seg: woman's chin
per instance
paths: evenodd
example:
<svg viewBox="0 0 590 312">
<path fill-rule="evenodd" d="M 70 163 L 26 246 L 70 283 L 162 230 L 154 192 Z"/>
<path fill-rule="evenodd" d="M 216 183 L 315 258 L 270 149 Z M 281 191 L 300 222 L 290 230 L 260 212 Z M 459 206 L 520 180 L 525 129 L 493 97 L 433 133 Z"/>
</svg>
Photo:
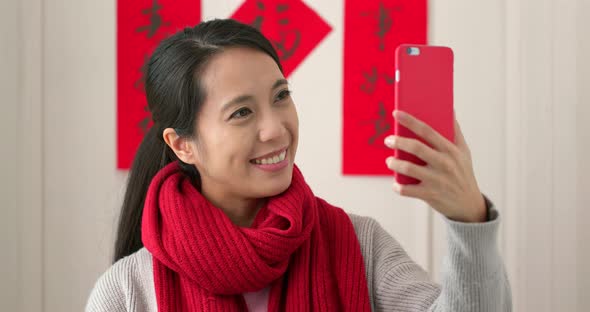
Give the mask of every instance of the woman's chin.
<svg viewBox="0 0 590 312">
<path fill-rule="evenodd" d="M 259 198 L 276 196 L 286 191 L 291 184 L 292 172 L 290 172 L 284 176 L 274 178 L 269 181 L 261 182 L 256 186 L 259 196 Z"/>
</svg>

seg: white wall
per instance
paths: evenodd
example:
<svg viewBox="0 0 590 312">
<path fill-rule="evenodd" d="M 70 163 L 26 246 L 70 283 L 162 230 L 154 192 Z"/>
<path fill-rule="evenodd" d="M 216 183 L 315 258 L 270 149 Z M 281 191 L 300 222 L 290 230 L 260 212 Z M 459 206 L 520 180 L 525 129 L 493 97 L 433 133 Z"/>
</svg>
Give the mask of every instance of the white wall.
<svg viewBox="0 0 590 312">
<path fill-rule="evenodd" d="M 18 173 L 17 206 L 18 218 L 15 223 L 18 228 L 18 262 L 15 270 L 18 274 L 18 284 L 11 286 L 17 289 L 18 295 L 15 299 L 19 311 L 23 312 L 42 311 L 44 290 L 43 280 L 44 258 L 44 246 L 43 242 L 44 228 L 43 160 L 44 152 L 44 143 L 42 139 L 43 129 L 43 107 L 42 102 L 44 93 L 42 72 L 43 42 L 42 30 L 44 24 L 42 0 L 17 0 L 19 10 L 13 14 L 19 21 L 14 30 L 18 35 L 19 48 L 17 62 L 19 70 L 19 102 L 14 104 L 18 112 L 16 133 L 18 133 L 17 163 L 15 167 Z"/>
<path fill-rule="evenodd" d="M 576 32 L 578 52 L 577 57 L 578 62 L 577 75 L 577 90 L 576 131 L 576 146 L 578 157 L 578 169 L 576 182 L 578 203 L 577 210 L 577 236 L 578 266 L 577 270 L 578 274 L 577 284 L 578 296 L 578 306 L 580 310 L 584 308 L 588 309 L 588 294 L 590 294 L 590 245 L 590 197 L 587 193 L 590 189 L 590 141 L 590 134 L 588 122 L 590 121 L 590 34 L 590 22 L 588 18 L 590 14 L 590 1 L 579 0 L 576 10 L 577 32 Z"/>
<path fill-rule="evenodd" d="M 588 291 L 587 263 L 583 261 L 590 249 L 584 238 L 588 236 L 586 201 L 588 166 L 584 164 L 588 149 L 588 111 L 586 107 L 590 100 L 587 91 L 588 68 L 587 51 L 589 23 L 587 17 L 590 11 L 586 1 L 524 0 L 507 2 L 507 64 L 506 87 L 507 93 L 506 138 L 507 180 L 505 221 L 506 233 L 505 250 L 509 272 L 512 279 L 516 311 L 587 311 L 589 307 L 585 297 Z"/>
<path fill-rule="evenodd" d="M 0 310 L 5 311 L 16 310 L 17 304 L 17 288 L 13 286 L 18 282 L 17 262 L 18 258 L 17 198 L 18 174 L 16 165 L 17 161 L 17 150 L 18 138 L 16 134 L 19 96 L 18 89 L 18 78 L 19 74 L 18 61 L 18 35 L 16 31 L 18 22 L 17 17 L 18 10 L 17 1 L 0 1 L 0 94 L 2 99 L 0 103 L 0 132 L 3 136 L 0 160 L 0 197 L 2 201 L 0 208 L 0 254 Z"/>
<path fill-rule="evenodd" d="M 116 1 L 98 1 L 44 0 L 43 5 L 44 18 L 43 37 L 43 139 L 44 249 L 44 307 L 46 311 L 78 311 L 83 307 L 93 281 L 105 268 L 112 256 L 111 252 L 116 214 L 119 205 L 125 174 L 116 170 L 115 154 L 115 67 Z"/>
<path fill-rule="evenodd" d="M 431 0 L 429 34 L 432 43 L 452 46 L 456 53 L 456 104 L 458 117 L 473 153 L 476 173 L 482 190 L 492 198 L 504 216 L 503 247 L 515 293 L 516 311 L 582 311 L 590 308 L 582 295 L 590 292 L 590 272 L 582 265 L 590 261 L 588 207 L 590 203 L 583 191 L 590 189 L 590 166 L 582 160 L 590 158 L 589 127 L 590 40 L 588 36 L 590 6 L 587 0 L 512 0 L 487 2 Z M 2 95 L 0 122 L 6 142 L 0 157 L 0 197 L 3 201 L 0 222 L 1 248 L 9 252 L 0 254 L 0 311 L 80 311 L 97 277 L 108 267 L 111 258 L 117 212 L 121 201 L 126 174 L 115 170 L 115 34 L 115 1 L 65 0 L 4 0 L 0 2 L 0 91 Z M 315 193 L 351 212 L 375 217 L 402 243 L 412 256 L 438 278 L 441 258 L 444 254 L 444 224 L 420 202 L 397 197 L 390 189 L 391 181 L 385 178 L 340 177 L 340 152 L 343 1 L 306 0 L 335 29 L 290 77 L 301 121 L 301 140 L 297 159 Z M 203 0 L 203 18 L 228 17 L 242 0 Z M 573 50 L 563 50 L 564 44 Z"/>
</svg>

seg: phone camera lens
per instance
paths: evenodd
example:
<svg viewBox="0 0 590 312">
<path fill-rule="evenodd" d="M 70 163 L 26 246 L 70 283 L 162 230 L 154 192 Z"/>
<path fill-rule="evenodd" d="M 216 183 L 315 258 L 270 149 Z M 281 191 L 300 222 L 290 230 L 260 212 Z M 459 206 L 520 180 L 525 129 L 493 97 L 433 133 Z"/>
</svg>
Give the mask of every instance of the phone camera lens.
<svg viewBox="0 0 590 312">
<path fill-rule="evenodd" d="M 408 47 L 406 50 L 408 55 L 415 56 L 416 56 L 420 55 L 420 51 L 419 47 Z"/>
</svg>

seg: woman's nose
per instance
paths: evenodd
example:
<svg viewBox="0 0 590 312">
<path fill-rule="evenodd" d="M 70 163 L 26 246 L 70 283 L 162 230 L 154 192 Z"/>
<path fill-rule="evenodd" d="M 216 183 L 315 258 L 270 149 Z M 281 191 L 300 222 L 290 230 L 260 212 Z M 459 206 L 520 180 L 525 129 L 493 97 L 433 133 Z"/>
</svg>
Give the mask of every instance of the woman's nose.
<svg viewBox="0 0 590 312">
<path fill-rule="evenodd" d="M 259 138 L 261 142 L 265 142 L 274 140 L 283 137 L 286 131 L 285 124 L 279 116 L 275 115 L 269 115 L 261 121 L 259 129 Z"/>
</svg>

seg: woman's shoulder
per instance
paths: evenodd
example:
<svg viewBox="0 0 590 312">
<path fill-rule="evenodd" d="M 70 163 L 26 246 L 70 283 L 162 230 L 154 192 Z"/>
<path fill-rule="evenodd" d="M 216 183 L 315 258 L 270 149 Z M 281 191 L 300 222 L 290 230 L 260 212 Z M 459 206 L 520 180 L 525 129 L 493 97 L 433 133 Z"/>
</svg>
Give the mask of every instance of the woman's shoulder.
<svg viewBox="0 0 590 312">
<path fill-rule="evenodd" d="M 366 260 L 366 266 L 381 266 L 384 264 L 390 265 L 393 259 L 401 260 L 405 261 L 409 259 L 407 254 L 400 242 L 392 236 L 389 232 L 384 229 L 378 221 L 371 217 L 357 215 L 348 213 L 358 240 L 362 253 Z"/>
<path fill-rule="evenodd" d="M 89 298 L 85 309 L 87 312 L 110 311 L 149 311 L 155 301 L 155 294 L 153 290 L 152 258 L 150 253 L 144 247 L 136 252 L 119 260 L 106 270 L 99 278 L 95 284 Z"/>
<path fill-rule="evenodd" d="M 347 213 L 355 229 L 360 229 L 375 230 L 379 225 L 377 221 L 373 218 L 368 216 L 364 216 L 358 215 L 351 213 Z"/>
<path fill-rule="evenodd" d="M 378 221 L 371 217 L 358 215 L 350 213 L 347 213 L 350 219 L 353 226 L 361 247 L 368 247 L 373 245 L 375 239 L 381 240 L 382 239 L 388 238 L 395 241 L 383 228 Z"/>
</svg>

